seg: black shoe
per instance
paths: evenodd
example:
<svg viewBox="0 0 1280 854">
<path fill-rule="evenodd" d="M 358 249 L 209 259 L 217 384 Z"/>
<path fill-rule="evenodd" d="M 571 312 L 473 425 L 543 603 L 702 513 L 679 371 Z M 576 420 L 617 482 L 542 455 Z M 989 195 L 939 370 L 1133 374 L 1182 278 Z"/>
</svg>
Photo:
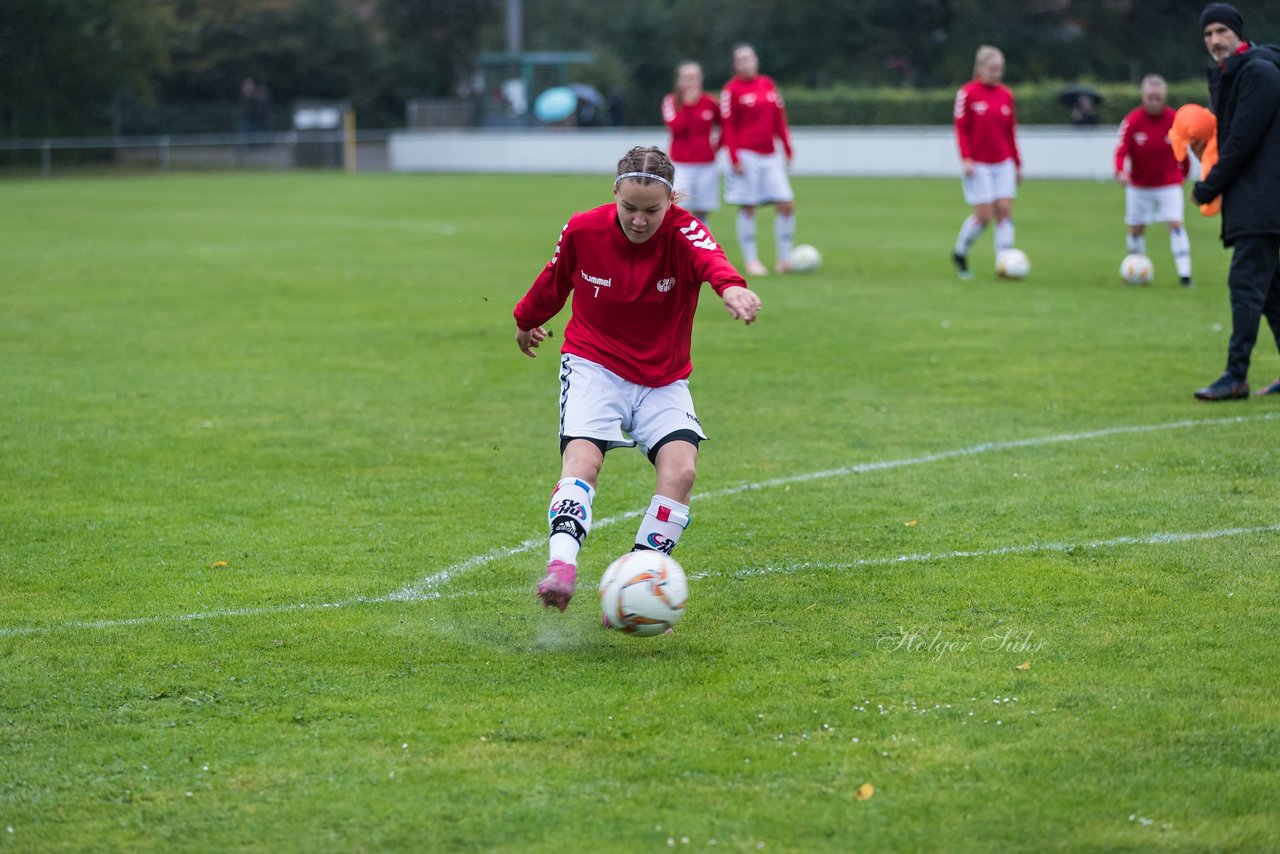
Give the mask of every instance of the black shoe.
<svg viewBox="0 0 1280 854">
<path fill-rule="evenodd" d="M 1190 288 L 1194 287 L 1193 281 L 1190 276 L 1184 276 L 1180 278 L 1180 283 L 1182 287 L 1186 288 Z"/>
<path fill-rule="evenodd" d="M 973 275 L 968 266 L 966 256 L 953 252 L 952 260 L 956 268 L 958 277 L 962 280 L 966 281 L 971 280 Z"/>
<path fill-rule="evenodd" d="M 1280 378 L 1279 378 L 1266 386 L 1258 392 L 1257 391 L 1258 396 L 1267 396 L 1280 394 Z"/>
<path fill-rule="evenodd" d="M 1206 387 L 1196 391 L 1194 395 L 1197 399 L 1208 402 L 1215 402 L 1229 400 L 1247 399 L 1250 391 L 1247 382 L 1240 380 L 1236 380 L 1228 374 L 1223 374 L 1218 380 Z"/>
</svg>

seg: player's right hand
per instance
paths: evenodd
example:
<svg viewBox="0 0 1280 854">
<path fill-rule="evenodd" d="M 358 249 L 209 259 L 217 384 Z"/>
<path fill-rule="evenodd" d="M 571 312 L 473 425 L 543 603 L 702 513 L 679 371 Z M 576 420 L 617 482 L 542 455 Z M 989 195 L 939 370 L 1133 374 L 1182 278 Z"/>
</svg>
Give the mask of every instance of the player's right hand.
<svg viewBox="0 0 1280 854">
<path fill-rule="evenodd" d="M 962 159 L 962 170 L 964 177 L 969 178 L 973 177 L 975 169 L 974 164 L 974 160 L 968 158 Z"/>
<path fill-rule="evenodd" d="M 537 326 L 530 330 L 522 330 L 517 327 L 515 339 L 520 351 L 530 358 L 536 358 L 535 350 L 550 333 L 545 327 Z"/>
</svg>

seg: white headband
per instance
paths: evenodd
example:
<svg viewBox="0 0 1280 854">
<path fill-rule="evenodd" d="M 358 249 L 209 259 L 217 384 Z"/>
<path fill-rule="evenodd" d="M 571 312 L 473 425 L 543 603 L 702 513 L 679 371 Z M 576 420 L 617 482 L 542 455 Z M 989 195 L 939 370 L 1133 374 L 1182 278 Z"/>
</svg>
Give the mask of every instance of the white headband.
<svg viewBox="0 0 1280 854">
<path fill-rule="evenodd" d="M 670 190 L 675 191 L 671 182 L 661 176 L 647 172 L 628 172 L 618 175 L 615 181 L 615 185 L 625 178 L 645 178 L 655 180 L 667 186 Z"/>
</svg>

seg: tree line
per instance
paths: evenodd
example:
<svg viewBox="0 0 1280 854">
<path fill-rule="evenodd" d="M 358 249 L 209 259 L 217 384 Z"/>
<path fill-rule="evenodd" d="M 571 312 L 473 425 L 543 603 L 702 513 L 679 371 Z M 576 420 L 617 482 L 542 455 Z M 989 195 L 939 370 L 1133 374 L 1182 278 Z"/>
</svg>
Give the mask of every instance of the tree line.
<svg viewBox="0 0 1280 854">
<path fill-rule="evenodd" d="M 271 126 L 287 126 L 286 106 L 299 97 L 349 100 L 366 128 L 402 126 L 409 98 L 476 96 L 478 54 L 506 48 L 505 0 L 4 0 L 0 5 L 0 121 L 7 137 L 232 130 L 239 119 L 237 104 L 245 77 L 265 83 L 275 106 Z M 788 0 L 524 0 L 522 37 L 524 49 L 592 51 L 597 61 L 574 69 L 574 79 L 624 94 L 628 124 L 655 124 L 659 100 L 670 87 L 674 64 L 687 57 L 702 61 L 710 88 L 728 78 L 732 45 L 744 41 L 755 44 L 764 70 L 786 88 L 817 89 L 834 86 L 922 88 L 957 85 L 970 78 L 974 51 L 982 43 L 996 44 L 1006 52 L 1009 84 L 1061 81 L 1131 82 L 1154 70 L 1172 81 L 1202 78 L 1207 59 L 1197 28 L 1202 0 L 838 0 L 823 3 Z M 1249 39 L 1280 42 L 1280 11 L 1241 3 Z"/>
</svg>

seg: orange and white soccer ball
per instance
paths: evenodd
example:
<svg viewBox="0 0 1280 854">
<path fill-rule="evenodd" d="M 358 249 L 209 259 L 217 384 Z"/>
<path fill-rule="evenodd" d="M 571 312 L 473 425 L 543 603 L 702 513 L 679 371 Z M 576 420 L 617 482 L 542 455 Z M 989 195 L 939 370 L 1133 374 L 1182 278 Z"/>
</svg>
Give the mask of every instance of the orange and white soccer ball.
<svg viewBox="0 0 1280 854">
<path fill-rule="evenodd" d="M 659 551 L 645 550 L 629 552 L 616 560 L 605 570 L 598 587 L 605 625 L 636 636 L 646 637 L 664 633 L 684 616 L 688 595 L 688 582 L 684 569 L 669 556 Z"/>
<path fill-rule="evenodd" d="M 998 276 L 1005 279 L 1018 280 L 1024 279 L 1029 273 L 1031 268 L 1027 255 L 1021 250 L 1014 248 L 1010 248 L 999 253 L 996 260 L 996 271 Z"/>
<path fill-rule="evenodd" d="M 1141 254 L 1130 254 L 1123 259 L 1120 268 L 1120 276 L 1128 285 L 1144 285 L 1149 283 L 1154 275 L 1154 266 L 1149 257 Z"/>
</svg>

